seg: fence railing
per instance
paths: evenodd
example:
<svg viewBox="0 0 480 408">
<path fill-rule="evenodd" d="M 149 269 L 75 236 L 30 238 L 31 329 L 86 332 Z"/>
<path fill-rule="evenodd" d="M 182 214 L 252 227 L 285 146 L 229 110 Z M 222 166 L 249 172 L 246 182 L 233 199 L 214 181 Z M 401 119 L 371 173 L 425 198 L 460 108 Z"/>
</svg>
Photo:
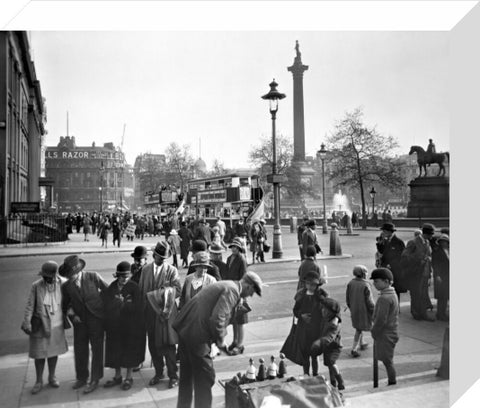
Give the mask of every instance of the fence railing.
<svg viewBox="0 0 480 408">
<path fill-rule="evenodd" d="M 17 214 L 2 218 L 0 218 L 0 245 L 56 242 L 67 240 L 65 218 L 57 214 L 39 213 L 32 214 Z"/>
</svg>

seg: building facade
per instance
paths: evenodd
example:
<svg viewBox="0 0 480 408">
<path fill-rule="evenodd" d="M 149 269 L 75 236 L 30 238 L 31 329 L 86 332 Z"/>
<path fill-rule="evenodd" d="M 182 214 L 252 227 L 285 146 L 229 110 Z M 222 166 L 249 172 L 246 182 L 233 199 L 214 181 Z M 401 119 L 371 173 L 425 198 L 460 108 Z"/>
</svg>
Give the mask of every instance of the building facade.
<svg viewBox="0 0 480 408">
<path fill-rule="evenodd" d="M 0 217 L 6 217 L 11 211 L 11 202 L 40 202 L 41 166 L 41 153 L 42 137 L 45 133 L 46 111 L 39 80 L 37 78 L 27 33 L 22 31 L 0 31 Z"/>
<path fill-rule="evenodd" d="M 97 146 L 93 143 L 87 147 L 76 145 L 74 136 L 61 137 L 58 145 L 54 147 L 47 146 L 45 154 L 46 177 L 53 180 L 55 185 L 54 200 L 59 212 L 109 212 L 128 211 L 133 203 L 134 188 L 133 173 L 130 167 L 126 164 L 124 154 L 111 143 L 106 143 L 102 146 Z"/>
</svg>

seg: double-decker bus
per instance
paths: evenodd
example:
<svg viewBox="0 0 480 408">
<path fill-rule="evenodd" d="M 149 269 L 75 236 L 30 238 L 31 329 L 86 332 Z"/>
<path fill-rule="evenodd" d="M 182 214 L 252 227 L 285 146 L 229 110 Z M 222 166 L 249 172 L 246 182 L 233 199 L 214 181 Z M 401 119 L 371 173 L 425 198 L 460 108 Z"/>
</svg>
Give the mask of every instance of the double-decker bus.
<svg viewBox="0 0 480 408">
<path fill-rule="evenodd" d="M 186 202 L 190 209 L 190 214 L 195 216 L 196 218 L 201 217 L 208 221 L 213 222 L 214 219 L 219 216 L 228 224 L 233 225 L 233 221 L 242 218 L 246 218 L 256 207 L 261 201 L 263 197 L 263 190 L 259 183 L 259 176 L 247 171 L 237 171 L 237 172 L 220 176 L 187 180 L 187 198 Z"/>
<path fill-rule="evenodd" d="M 155 214 L 160 216 L 162 220 L 169 215 L 173 214 L 179 207 L 183 199 L 183 194 L 176 186 L 168 186 L 162 185 L 157 192 L 147 192 L 144 196 L 144 205 L 149 214 Z"/>
</svg>

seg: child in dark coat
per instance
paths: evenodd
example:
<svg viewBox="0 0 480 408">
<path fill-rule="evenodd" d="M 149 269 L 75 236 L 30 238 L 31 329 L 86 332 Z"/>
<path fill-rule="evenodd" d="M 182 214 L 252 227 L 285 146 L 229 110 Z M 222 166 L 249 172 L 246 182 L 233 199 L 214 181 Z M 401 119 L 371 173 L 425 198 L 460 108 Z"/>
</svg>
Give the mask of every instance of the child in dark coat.
<svg viewBox="0 0 480 408">
<path fill-rule="evenodd" d="M 312 355 L 318 355 L 323 354 L 324 361 L 324 365 L 328 367 L 331 384 L 341 390 L 345 389 L 343 378 L 336 364 L 342 348 L 340 329 L 341 318 L 340 313 L 340 306 L 336 300 L 327 297 L 321 300 L 323 323 L 322 321 L 320 336 L 313 343 L 311 349 Z"/>
<path fill-rule="evenodd" d="M 354 278 L 348 283 L 346 291 L 346 302 L 351 314 L 352 325 L 355 331 L 351 353 L 352 357 L 360 357 L 359 349 L 363 350 L 369 345 L 363 342 L 363 331 L 370 331 L 372 324 L 372 319 L 374 307 L 374 303 L 372 295 L 371 284 L 366 280 L 367 272 L 367 268 L 363 265 L 356 265 L 353 270 Z"/>
<path fill-rule="evenodd" d="M 378 268 L 373 270 L 370 279 L 373 279 L 375 288 L 380 291 L 380 295 L 377 300 L 373 315 L 373 325 L 370 333 L 375 341 L 375 356 L 378 360 L 382 361 L 386 369 L 388 378 L 388 385 L 396 385 L 396 372 L 393 364 L 394 348 L 399 339 L 398 332 L 398 316 L 399 310 L 398 299 L 394 289 L 391 285 L 393 281 L 393 274 L 388 268 Z"/>
</svg>

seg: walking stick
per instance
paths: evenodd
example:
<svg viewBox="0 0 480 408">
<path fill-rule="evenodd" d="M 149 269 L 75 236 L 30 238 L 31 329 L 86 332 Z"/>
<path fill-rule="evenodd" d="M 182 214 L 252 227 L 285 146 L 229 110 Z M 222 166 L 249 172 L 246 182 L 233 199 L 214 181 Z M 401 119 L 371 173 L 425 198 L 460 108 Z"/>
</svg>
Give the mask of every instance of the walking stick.
<svg viewBox="0 0 480 408">
<path fill-rule="evenodd" d="M 376 343 L 374 340 L 373 345 L 373 387 L 376 388 L 378 387 L 378 361 L 376 357 Z"/>
</svg>

